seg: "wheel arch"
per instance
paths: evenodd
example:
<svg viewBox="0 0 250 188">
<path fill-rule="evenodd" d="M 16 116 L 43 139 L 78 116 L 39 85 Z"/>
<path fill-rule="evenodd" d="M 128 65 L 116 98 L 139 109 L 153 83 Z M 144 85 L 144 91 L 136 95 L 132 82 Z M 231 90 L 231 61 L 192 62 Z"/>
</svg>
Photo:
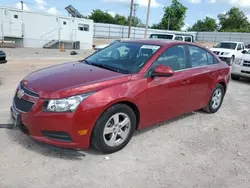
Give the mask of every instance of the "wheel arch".
<svg viewBox="0 0 250 188">
<path fill-rule="evenodd" d="M 97 119 L 99 119 L 104 112 L 108 109 L 115 105 L 120 104 L 124 104 L 128 106 L 134 111 L 136 118 L 136 129 L 137 131 L 139 126 L 140 120 L 140 111 L 137 105 L 133 102 L 129 100 L 125 99 L 124 99 L 122 100 L 121 100 L 110 103 L 107 105 L 105 107 L 102 111 L 102 112 L 98 117 Z"/>
<path fill-rule="evenodd" d="M 227 87 L 226 83 L 224 81 L 220 81 L 217 83 L 222 85 L 224 89 L 224 93 L 226 93 Z"/>
</svg>

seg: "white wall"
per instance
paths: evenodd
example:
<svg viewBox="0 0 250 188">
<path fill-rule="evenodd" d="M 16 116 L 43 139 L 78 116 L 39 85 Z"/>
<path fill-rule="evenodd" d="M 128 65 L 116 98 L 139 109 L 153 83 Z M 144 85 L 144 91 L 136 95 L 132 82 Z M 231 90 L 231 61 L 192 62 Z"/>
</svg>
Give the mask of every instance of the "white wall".
<svg viewBox="0 0 250 188">
<path fill-rule="evenodd" d="M 12 37 L 23 38 L 24 47 L 43 47 L 43 45 L 52 40 L 71 41 L 80 41 L 81 49 L 91 49 L 93 42 L 93 20 L 75 18 L 69 17 L 65 17 L 42 13 L 23 11 L 17 9 L 13 9 L 0 7 L 0 24 L 3 24 L 4 28 L 4 36 L 8 37 Z M 80 31 L 78 28 L 79 24 L 89 25 L 89 31 Z M 18 18 L 14 18 L 14 14 L 18 16 Z M 1 31 L 1 26 L 0 29 L 0 36 L 2 36 Z"/>
</svg>

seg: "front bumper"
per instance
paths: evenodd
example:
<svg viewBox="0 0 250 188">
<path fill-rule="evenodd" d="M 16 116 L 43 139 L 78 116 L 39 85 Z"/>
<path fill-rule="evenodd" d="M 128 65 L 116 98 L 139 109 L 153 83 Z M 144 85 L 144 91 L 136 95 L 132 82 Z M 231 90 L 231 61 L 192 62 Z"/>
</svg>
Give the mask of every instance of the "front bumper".
<svg viewBox="0 0 250 188">
<path fill-rule="evenodd" d="M 84 110 L 80 106 L 75 112 L 65 113 L 59 113 L 43 112 L 42 107 L 44 100 L 38 98 L 32 107 L 28 112 L 24 112 L 17 108 L 14 101 L 11 108 L 18 112 L 20 118 L 20 122 L 18 125 L 21 131 L 28 135 L 35 140 L 41 142 L 64 148 L 85 149 L 89 148 L 91 133 L 96 121 L 95 114 L 98 111 L 92 110 Z"/>
<path fill-rule="evenodd" d="M 233 64 L 231 72 L 231 74 L 243 77 L 250 77 L 250 67 L 246 67 L 241 65 L 235 64 Z"/>
<path fill-rule="evenodd" d="M 0 55 L 0 64 L 2 64 L 7 63 L 6 56 L 4 55 Z"/>
</svg>

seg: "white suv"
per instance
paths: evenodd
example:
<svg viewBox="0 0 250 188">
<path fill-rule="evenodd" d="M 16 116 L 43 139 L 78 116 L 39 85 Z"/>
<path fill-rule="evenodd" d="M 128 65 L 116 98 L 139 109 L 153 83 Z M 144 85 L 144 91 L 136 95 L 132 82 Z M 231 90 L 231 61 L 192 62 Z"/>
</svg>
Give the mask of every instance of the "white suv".
<svg viewBox="0 0 250 188">
<path fill-rule="evenodd" d="M 243 42 L 224 41 L 223 41 L 220 42 L 212 48 L 210 50 L 214 52 L 222 61 L 225 61 L 230 67 L 233 64 L 234 60 L 242 56 L 242 51 L 245 50 L 245 46 Z"/>
<path fill-rule="evenodd" d="M 238 80 L 242 77 L 245 77 L 250 78 L 250 50 L 243 50 L 242 53 L 241 57 L 240 57 L 236 59 L 232 66 L 231 77 L 234 80 Z"/>
</svg>

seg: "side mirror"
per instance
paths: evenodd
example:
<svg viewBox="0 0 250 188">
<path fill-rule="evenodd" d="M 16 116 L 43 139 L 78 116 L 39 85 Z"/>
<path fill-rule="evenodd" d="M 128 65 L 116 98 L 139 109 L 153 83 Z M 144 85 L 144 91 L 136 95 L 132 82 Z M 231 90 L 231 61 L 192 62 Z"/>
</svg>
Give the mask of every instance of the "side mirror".
<svg viewBox="0 0 250 188">
<path fill-rule="evenodd" d="M 93 48 L 97 47 L 95 46 L 97 45 L 92 45 Z"/>
<path fill-rule="evenodd" d="M 248 51 L 246 50 L 244 50 L 243 49 L 242 54 L 244 54 Z"/>
<path fill-rule="evenodd" d="M 174 72 L 170 67 L 162 65 L 159 65 L 155 67 L 154 71 L 151 72 L 150 76 L 153 77 L 170 77 L 174 75 Z"/>
<path fill-rule="evenodd" d="M 214 45 L 213 48 L 215 47 Z"/>
</svg>

